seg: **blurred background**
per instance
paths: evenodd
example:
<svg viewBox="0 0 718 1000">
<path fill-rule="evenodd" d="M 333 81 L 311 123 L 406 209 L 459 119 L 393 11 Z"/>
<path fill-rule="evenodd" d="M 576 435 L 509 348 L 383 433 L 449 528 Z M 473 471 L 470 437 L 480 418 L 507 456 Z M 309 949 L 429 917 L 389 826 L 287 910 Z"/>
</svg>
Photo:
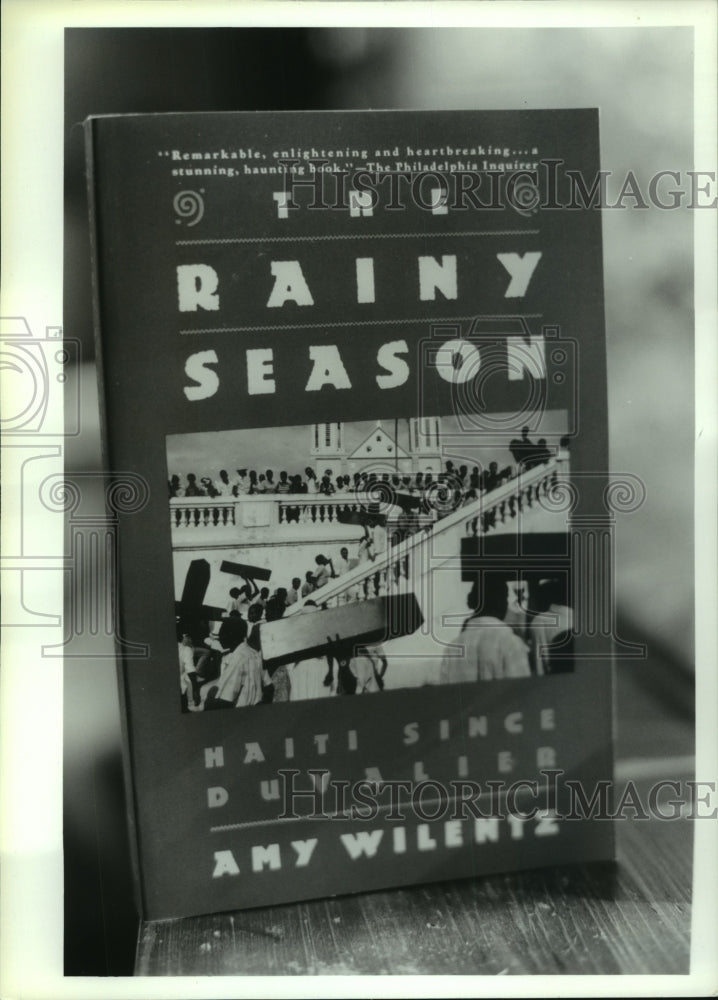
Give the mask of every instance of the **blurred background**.
<svg viewBox="0 0 718 1000">
<path fill-rule="evenodd" d="M 627 172 L 632 170 L 644 194 L 655 172 L 693 170 L 693 28 L 545 29 L 245 29 L 67 29 L 65 41 L 65 181 L 64 333 L 82 342 L 82 360 L 67 391 L 82 396 L 82 433 L 66 444 L 66 474 L 100 469 L 100 448 L 93 346 L 91 280 L 82 123 L 87 114 L 252 109 L 447 108 L 505 109 L 599 107 L 602 169 L 609 171 L 608 204 L 616 201 Z M 603 212 L 611 471 L 641 477 L 648 496 L 640 510 L 618 517 L 615 590 L 621 639 L 647 644 L 647 659 L 618 661 L 618 759 L 624 762 L 693 753 L 693 343 L 693 218 L 689 209 L 634 208 L 628 197 L 623 208 Z M 110 641 L 105 657 L 65 660 L 65 975 L 131 975 L 138 922 L 133 902 L 121 772 L 119 705 Z"/>
</svg>

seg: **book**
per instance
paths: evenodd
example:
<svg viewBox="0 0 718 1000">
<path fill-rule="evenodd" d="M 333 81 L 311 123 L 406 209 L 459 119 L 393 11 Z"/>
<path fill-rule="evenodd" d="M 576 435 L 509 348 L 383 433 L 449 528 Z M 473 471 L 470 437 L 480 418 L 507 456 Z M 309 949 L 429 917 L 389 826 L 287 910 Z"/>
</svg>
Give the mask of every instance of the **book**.
<svg viewBox="0 0 718 1000">
<path fill-rule="evenodd" d="M 613 830 L 606 818 L 612 773 L 611 555 L 601 223 L 595 192 L 600 163 L 596 109 L 530 111 L 277 112 L 128 115 L 90 118 L 86 126 L 105 460 L 118 503 L 117 636 L 127 789 L 139 908 L 146 919 L 175 917 L 613 856 Z"/>
</svg>

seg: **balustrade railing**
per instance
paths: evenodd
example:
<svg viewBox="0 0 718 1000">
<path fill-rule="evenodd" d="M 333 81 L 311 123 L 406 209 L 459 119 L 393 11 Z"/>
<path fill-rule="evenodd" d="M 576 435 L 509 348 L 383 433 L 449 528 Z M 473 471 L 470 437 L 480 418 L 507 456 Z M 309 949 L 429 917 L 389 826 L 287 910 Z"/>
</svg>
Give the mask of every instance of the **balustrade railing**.
<svg viewBox="0 0 718 1000">
<path fill-rule="evenodd" d="M 237 502 L 235 498 L 209 498 L 198 497 L 194 498 L 176 498 L 170 499 L 170 522 L 172 528 L 192 528 L 229 527 L 235 525 L 235 508 Z"/>
<path fill-rule="evenodd" d="M 340 496 L 332 497 L 308 497 L 301 495 L 293 497 L 291 495 L 276 500 L 279 525 L 299 524 L 303 525 L 320 524 L 337 524 L 342 523 L 341 516 L 362 510 L 362 505 L 358 500 Z"/>
<path fill-rule="evenodd" d="M 292 525 L 313 525 L 338 526 L 343 523 L 342 517 L 366 508 L 355 494 L 340 494 L 329 497 L 285 494 L 272 495 L 250 495 L 239 497 L 182 497 L 169 499 L 171 527 L 176 529 L 215 528 L 288 527 Z"/>
<path fill-rule="evenodd" d="M 387 549 L 352 569 L 341 577 L 331 581 L 308 598 L 325 607 L 416 589 L 426 571 L 424 546 L 430 538 L 457 528 L 462 535 L 474 536 L 490 532 L 524 514 L 539 504 L 558 480 L 558 469 L 562 463 L 555 459 L 548 463 L 531 469 L 470 501 L 464 499 L 461 507 L 426 511 L 422 507 L 410 523 L 415 533 L 399 538 L 408 529 L 405 522 L 401 533 L 399 518 L 389 517 L 387 525 Z M 256 529 L 285 531 L 311 526 L 329 528 L 334 532 L 365 507 L 356 495 L 312 496 L 290 494 L 266 496 L 175 498 L 170 501 L 171 528 L 183 533 L 192 529 L 210 529 L 219 533 L 224 529 L 236 535 Z M 288 609 L 287 614 L 293 614 L 303 605 L 303 600 Z"/>
<path fill-rule="evenodd" d="M 322 607 L 333 607 L 343 604 L 416 589 L 425 573 L 429 544 L 437 535 L 459 527 L 468 537 L 488 533 L 538 504 L 558 481 L 559 462 L 555 459 L 548 463 L 534 468 L 502 484 L 490 492 L 482 495 L 415 533 L 399 540 L 396 544 L 391 544 L 392 537 L 398 537 L 397 525 L 387 524 L 388 547 L 373 560 L 365 561 L 311 594 L 307 599 Z M 305 602 L 301 601 L 290 607 L 285 615 L 296 614 Z"/>
<path fill-rule="evenodd" d="M 501 485 L 493 491 L 480 498 L 480 510 L 466 520 L 466 534 L 475 536 L 479 534 L 486 533 L 499 524 L 515 518 L 518 514 L 524 512 L 540 502 L 540 498 L 547 495 L 552 486 L 558 482 L 557 462 L 555 461 L 534 468 Z"/>
</svg>

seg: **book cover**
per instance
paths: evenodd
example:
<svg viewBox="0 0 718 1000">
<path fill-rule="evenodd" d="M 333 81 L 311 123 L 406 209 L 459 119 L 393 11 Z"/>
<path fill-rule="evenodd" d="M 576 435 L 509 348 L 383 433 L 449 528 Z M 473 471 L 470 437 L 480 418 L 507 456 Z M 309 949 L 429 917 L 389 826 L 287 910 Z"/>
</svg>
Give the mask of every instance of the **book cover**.
<svg viewBox="0 0 718 1000">
<path fill-rule="evenodd" d="M 86 123 L 106 463 L 119 520 L 117 640 L 126 741 L 126 774 L 140 909 L 147 919 L 174 917 L 507 870 L 611 858 L 614 834 L 600 807 L 612 775 L 611 571 L 612 521 L 607 465 L 605 357 L 597 111 L 589 109 L 510 112 L 278 112 L 107 116 Z"/>
</svg>

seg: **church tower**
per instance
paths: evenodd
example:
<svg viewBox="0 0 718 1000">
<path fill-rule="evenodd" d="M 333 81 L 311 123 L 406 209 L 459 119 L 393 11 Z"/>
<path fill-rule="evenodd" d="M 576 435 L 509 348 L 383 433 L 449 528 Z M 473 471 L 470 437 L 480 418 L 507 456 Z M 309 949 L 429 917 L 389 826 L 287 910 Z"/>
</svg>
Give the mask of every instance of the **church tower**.
<svg viewBox="0 0 718 1000">
<path fill-rule="evenodd" d="M 330 423 L 317 423 L 313 425 L 310 452 L 313 462 L 314 469 L 319 479 L 329 470 L 332 479 L 343 473 L 344 466 L 345 450 L 343 442 L 343 426 L 341 422 L 332 422 Z"/>
<path fill-rule="evenodd" d="M 441 450 L 440 419 L 436 417 L 411 417 L 409 429 L 410 441 L 410 448 L 414 465 L 416 471 L 429 472 L 436 475 L 442 471 Z"/>
</svg>

